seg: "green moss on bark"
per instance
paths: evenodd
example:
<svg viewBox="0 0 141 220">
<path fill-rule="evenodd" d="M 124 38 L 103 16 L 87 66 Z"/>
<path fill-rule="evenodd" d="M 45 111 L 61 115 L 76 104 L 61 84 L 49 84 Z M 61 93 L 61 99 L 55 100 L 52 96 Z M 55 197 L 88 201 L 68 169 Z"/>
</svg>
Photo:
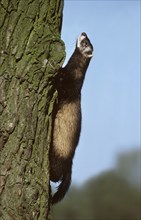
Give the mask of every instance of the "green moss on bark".
<svg viewBox="0 0 141 220">
<path fill-rule="evenodd" d="M 0 14 L 1 14 L 0 29 L 0 85 L 1 89 L 0 98 L 0 147 L 1 151 L 0 160 L 0 187 L 1 205 L 0 218 L 8 220 L 15 219 L 19 220 L 28 219 L 34 219 L 43 220 L 48 218 L 50 206 L 49 199 L 49 164 L 48 155 L 51 138 L 52 120 L 52 111 L 57 94 L 52 85 L 52 80 L 58 69 L 62 65 L 65 55 L 65 49 L 64 44 L 60 38 L 63 5 L 63 1 L 57 0 L 48 1 L 44 0 L 39 1 L 33 0 L 16 0 L 12 1 L 1 1 Z"/>
</svg>

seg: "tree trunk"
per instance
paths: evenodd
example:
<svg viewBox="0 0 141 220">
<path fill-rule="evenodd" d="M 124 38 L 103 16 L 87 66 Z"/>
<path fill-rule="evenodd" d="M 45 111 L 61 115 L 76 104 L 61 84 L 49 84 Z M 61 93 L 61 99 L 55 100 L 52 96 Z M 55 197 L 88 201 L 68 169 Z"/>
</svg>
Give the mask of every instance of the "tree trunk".
<svg viewBox="0 0 141 220">
<path fill-rule="evenodd" d="M 1 0 L 0 3 L 0 148 L 1 152 L 0 159 L 0 199 L 1 203 L 0 220 L 44 220 L 48 218 L 50 204 L 49 199 L 49 162 L 48 155 L 51 137 L 52 123 L 52 112 L 55 99 L 57 95 L 52 85 L 53 78 L 59 67 L 62 63 L 65 56 L 64 45 L 60 38 L 63 4 L 63 0 Z"/>
</svg>

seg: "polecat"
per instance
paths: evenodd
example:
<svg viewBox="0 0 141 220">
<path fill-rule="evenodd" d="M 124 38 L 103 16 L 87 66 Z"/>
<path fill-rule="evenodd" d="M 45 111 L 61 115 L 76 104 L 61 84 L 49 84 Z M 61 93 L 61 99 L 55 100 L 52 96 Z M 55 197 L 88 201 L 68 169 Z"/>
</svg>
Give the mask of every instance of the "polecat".
<svg viewBox="0 0 141 220">
<path fill-rule="evenodd" d="M 52 137 L 52 142 L 50 150 L 50 180 L 54 182 L 61 181 L 57 191 L 54 195 L 52 199 L 52 204 L 59 202 L 65 195 L 70 186 L 71 180 L 72 162 L 76 147 L 78 143 L 81 129 L 81 90 L 83 83 L 86 71 L 88 67 L 91 58 L 93 54 L 93 47 L 91 43 L 86 34 L 87 33 L 83 33 L 77 38 L 76 46 L 75 50 L 70 59 L 65 67 L 60 69 L 55 80 L 55 87 L 58 91 L 58 101 L 55 107 L 56 111 L 55 111 L 53 132 Z"/>
</svg>

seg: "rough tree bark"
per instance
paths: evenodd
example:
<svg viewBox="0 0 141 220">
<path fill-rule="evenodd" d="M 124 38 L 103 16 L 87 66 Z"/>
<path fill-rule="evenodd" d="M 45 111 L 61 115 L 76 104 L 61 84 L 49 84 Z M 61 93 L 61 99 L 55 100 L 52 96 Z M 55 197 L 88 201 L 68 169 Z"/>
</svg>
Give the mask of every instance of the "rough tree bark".
<svg viewBox="0 0 141 220">
<path fill-rule="evenodd" d="M 61 65 L 65 56 L 64 45 L 60 38 L 63 4 L 63 0 L 1 0 L 0 3 L 0 147 L 1 151 L 0 160 L 0 197 L 1 203 L 0 220 L 27 220 L 34 219 L 43 220 L 48 219 L 49 207 L 49 164 L 48 155 L 51 137 L 52 121 L 52 115 L 53 105 L 57 94 L 52 85 L 52 80 L 58 69 Z"/>
</svg>

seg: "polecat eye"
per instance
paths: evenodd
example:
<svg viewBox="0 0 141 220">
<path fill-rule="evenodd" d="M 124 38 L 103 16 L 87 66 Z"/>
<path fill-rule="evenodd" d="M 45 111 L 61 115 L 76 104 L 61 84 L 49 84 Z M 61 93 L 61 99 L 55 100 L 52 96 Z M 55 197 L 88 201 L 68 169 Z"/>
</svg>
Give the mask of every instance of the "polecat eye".
<svg viewBox="0 0 141 220">
<path fill-rule="evenodd" d="M 86 41 L 82 41 L 82 45 L 83 47 L 87 47 L 88 46 L 88 42 Z"/>
</svg>

